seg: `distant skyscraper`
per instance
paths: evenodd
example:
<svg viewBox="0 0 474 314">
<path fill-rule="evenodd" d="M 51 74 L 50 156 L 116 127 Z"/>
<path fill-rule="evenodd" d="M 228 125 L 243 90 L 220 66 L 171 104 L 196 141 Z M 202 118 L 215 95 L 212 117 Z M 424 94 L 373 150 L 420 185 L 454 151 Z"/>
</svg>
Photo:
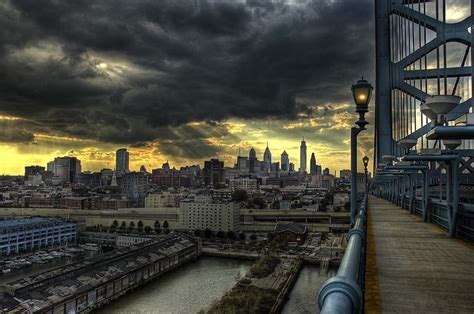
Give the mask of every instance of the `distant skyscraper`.
<svg viewBox="0 0 474 314">
<path fill-rule="evenodd" d="M 300 172 L 302 173 L 306 172 L 307 159 L 306 144 L 306 143 L 303 137 L 303 140 L 301 141 L 300 152 Z"/>
<path fill-rule="evenodd" d="M 204 174 L 204 182 L 206 186 L 212 186 L 217 185 L 224 182 L 224 162 L 217 159 L 212 159 L 208 161 L 205 161 L 204 166 L 203 172 Z"/>
<path fill-rule="evenodd" d="M 289 166 L 289 170 L 290 172 L 294 172 L 295 171 L 295 167 L 294 163 L 290 163 Z"/>
<path fill-rule="evenodd" d="M 249 160 L 247 157 L 242 156 L 238 156 L 237 159 L 237 164 L 236 162 L 237 169 L 239 173 L 246 173 L 248 172 L 248 168 Z"/>
<path fill-rule="evenodd" d="M 267 146 L 266 148 L 263 156 L 265 171 L 270 171 L 271 169 L 271 153 L 267 142 Z"/>
<path fill-rule="evenodd" d="M 286 151 L 284 151 L 281 155 L 281 170 L 284 171 L 289 171 L 289 159 L 288 155 Z"/>
<path fill-rule="evenodd" d="M 316 158 L 314 152 L 313 152 L 310 159 L 310 174 L 316 174 L 317 170 Z"/>
<path fill-rule="evenodd" d="M 249 152 L 249 171 L 250 173 L 254 173 L 255 171 L 255 166 L 257 158 L 256 157 L 256 152 L 254 148 L 252 147 Z"/>
<path fill-rule="evenodd" d="M 33 175 L 40 174 L 40 173 L 45 171 L 45 167 L 40 166 L 36 165 L 32 166 L 26 166 L 25 169 L 25 174 L 24 176 L 25 180 L 28 180 L 28 176 Z"/>
<path fill-rule="evenodd" d="M 75 182 L 77 175 L 81 173 L 81 162 L 75 157 L 57 157 L 53 161 L 48 163 L 48 171 L 52 171 L 53 175 L 60 178 L 62 182 Z"/>
<path fill-rule="evenodd" d="M 126 148 L 121 148 L 116 151 L 116 171 L 121 173 L 125 173 L 129 172 L 129 154 Z"/>
</svg>

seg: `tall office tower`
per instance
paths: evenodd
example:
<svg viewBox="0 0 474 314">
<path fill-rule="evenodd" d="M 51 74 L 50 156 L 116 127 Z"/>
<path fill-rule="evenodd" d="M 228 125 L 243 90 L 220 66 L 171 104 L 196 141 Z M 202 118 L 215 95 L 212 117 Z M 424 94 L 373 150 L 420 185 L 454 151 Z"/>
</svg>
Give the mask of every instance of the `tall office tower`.
<svg viewBox="0 0 474 314">
<path fill-rule="evenodd" d="M 212 159 L 208 161 L 205 161 L 204 166 L 204 182 L 206 186 L 214 186 L 224 182 L 224 162 L 217 159 Z"/>
<path fill-rule="evenodd" d="M 256 157 L 256 152 L 254 148 L 252 147 L 249 152 L 249 171 L 250 173 L 254 173 L 255 171 L 257 158 Z"/>
<path fill-rule="evenodd" d="M 316 160 L 314 152 L 313 152 L 310 159 L 310 174 L 316 174 L 317 171 L 317 167 Z"/>
<path fill-rule="evenodd" d="M 116 171 L 121 173 L 125 173 L 129 172 L 129 154 L 126 148 L 121 148 L 116 151 Z"/>
<path fill-rule="evenodd" d="M 263 157 L 264 165 L 264 171 L 268 171 L 267 172 L 271 171 L 271 154 L 270 150 L 268 146 L 268 142 L 267 141 L 267 146 L 264 153 Z"/>
<path fill-rule="evenodd" d="M 57 157 L 52 161 L 48 163 L 48 171 L 52 171 L 53 175 L 59 177 L 61 180 L 61 182 L 75 182 L 77 175 L 81 173 L 81 162 L 75 157 Z"/>
<path fill-rule="evenodd" d="M 288 155 L 286 151 L 284 151 L 281 155 L 281 170 L 284 171 L 289 171 L 289 159 Z"/>
<path fill-rule="evenodd" d="M 295 167 L 294 163 L 290 163 L 289 166 L 289 170 L 290 172 L 294 172 L 295 171 Z"/>
<path fill-rule="evenodd" d="M 302 141 L 301 140 L 300 153 L 300 169 L 299 169 L 301 173 L 305 173 L 306 171 L 307 160 L 306 143 L 304 139 L 304 137 Z"/>
</svg>

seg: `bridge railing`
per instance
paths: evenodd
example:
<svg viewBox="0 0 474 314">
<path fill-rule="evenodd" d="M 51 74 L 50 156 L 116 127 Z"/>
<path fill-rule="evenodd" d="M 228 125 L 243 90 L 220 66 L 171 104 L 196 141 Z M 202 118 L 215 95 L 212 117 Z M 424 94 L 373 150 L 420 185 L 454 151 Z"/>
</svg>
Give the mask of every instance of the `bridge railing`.
<svg viewBox="0 0 474 314">
<path fill-rule="evenodd" d="M 318 302 L 321 314 L 339 314 L 362 313 L 364 301 L 365 268 L 367 227 L 366 222 L 367 197 L 364 196 L 359 209 L 359 213 L 356 217 L 353 228 L 348 233 L 348 244 L 336 275 L 325 282 L 319 291 Z"/>
<path fill-rule="evenodd" d="M 457 234 L 459 238 L 472 242 L 474 242 L 474 204 L 466 203 L 459 203 L 459 217 L 457 229 Z M 428 199 L 427 209 L 428 213 L 428 221 L 445 229 L 448 229 L 448 214 L 446 201 L 441 201 L 437 198 L 432 197 Z M 414 200 L 414 214 L 421 216 L 423 216 L 423 202 L 421 197 L 416 197 Z M 398 198 L 407 200 L 403 203 L 408 204 L 409 200 L 409 196 L 402 194 Z M 406 210 L 408 210 L 408 206 L 400 206 Z M 385 195 L 385 199 L 390 200 Z"/>
</svg>

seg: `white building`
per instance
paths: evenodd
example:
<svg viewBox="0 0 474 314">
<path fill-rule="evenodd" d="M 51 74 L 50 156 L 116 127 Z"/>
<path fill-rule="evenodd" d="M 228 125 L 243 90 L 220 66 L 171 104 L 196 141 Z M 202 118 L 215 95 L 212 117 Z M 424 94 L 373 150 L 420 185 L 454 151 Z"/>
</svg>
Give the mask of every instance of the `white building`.
<svg viewBox="0 0 474 314">
<path fill-rule="evenodd" d="M 195 230 L 200 229 L 198 230 L 210 229 L 216 231 L 220 230 L 225 231 L 231 230 L 234 231 L 239 228 L 240 212 L 238 204 L 231 202 L 197 202 L 181 202 L 179 210 L 179 218 L 182 225 L 185 229 Z"/>
<path fill-rule="evenodd" d="M 36 186 L 36 187 L 44 184 L 43 180 L 42 179 L 42 175 L 38 173 L 37 174 L 29 175 L 28 176 L 28 177 L 24 184 L 26 186 Z"/>
<path fill-rule="evenodd" d="M 169 192 L 164 192 L 162 193 L 158 193 L 148 194 L 145 198 L 145 208 L 150 208 L 171 207 L 177 207 L 179 206 L 178 199 L 179 201 L 178 194 L 173 194 Z"/>
<path fill-rule="evenodd" d="M 257 180 L 252 178 L 238 178 L 236 179 L 231 179 L 229 182 L 229 186 L 232 191 L 239 190 L 252 191 L 256 191 L 258 188 Z"/>
<path fill-rule="evenodd" d="M 153 239 L 153 237 L 143 235 L 129 234 L 118 234 L 116 240 L 116 245 L 119 246 L 132 246 L 141 243 L 149 241 Z"/>
</svg>

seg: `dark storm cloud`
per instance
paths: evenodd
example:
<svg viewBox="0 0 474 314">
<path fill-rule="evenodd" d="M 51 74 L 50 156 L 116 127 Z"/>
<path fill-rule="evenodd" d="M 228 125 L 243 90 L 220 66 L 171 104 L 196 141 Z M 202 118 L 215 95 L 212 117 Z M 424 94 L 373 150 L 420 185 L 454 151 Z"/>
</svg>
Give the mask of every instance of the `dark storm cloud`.
<svg viewBox="0 0 474 314">
<path fill-rule="evenodd" d="M 200 157 L 186 140 L 197 137 L 196 146 L 207 147 L 201 138 L 224 135 L 226 131 L 208 124 L 208 131 L 190 129 L 172 130 L 177 126 L 193 121 L 218 121 L 230 118 L 272 118 L 295 119 L 299 113 L 310 113 L 313 105 L 348 100 L 347 86 L 361 74 L 372 71 L 372 1 L 295 1 L 298 5 L 289 5 L 281 1 L 210 1 L 188 0 L 132 1 L 94 1 L 90 0 L 56 1 L 14 0 L 0 5 L 0 41 L 0 113 L 34 120 L 36 132 L 61 134 L 110 142 L 136 145 L 157 139 L 163 140 L 162 149 L 169 150 L 166 143 L 188 146 L 176 153 Z M 211 148 L 204 155 L 214 155 L 216 148 Z M 108 68 L 100 68 L 103 62 Z"/>
</svg>

